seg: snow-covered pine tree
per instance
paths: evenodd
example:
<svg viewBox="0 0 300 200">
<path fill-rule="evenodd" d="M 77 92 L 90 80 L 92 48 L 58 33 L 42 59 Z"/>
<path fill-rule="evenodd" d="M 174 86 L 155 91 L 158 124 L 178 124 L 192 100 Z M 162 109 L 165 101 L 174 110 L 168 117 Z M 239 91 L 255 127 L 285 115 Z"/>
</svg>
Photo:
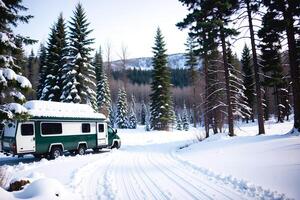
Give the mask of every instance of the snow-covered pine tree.
<svg viewBox="0 0 300 200">
<path fill-rule="evenodd" d="M 116 118 L 116 111 L 115 106 L 116 105 L 112 104 L 109 110 L 109 121 L 112 128 L 115 128 Z"/>
<path fill-rule="evenodd" d="M 58 17 L 57 21 L 52 28 L 50 33 L 49 38 L 47 49 L 46 66 L 47 70 L 46 71 L 46 78 L 44 84 L 45 85 L 43 89 L 42 96 L 41 98 L 44 100 L 55 101 L 59 101 L 62 93 L 62 82 L 65 75 L 63 73 L 63 69 L 67 61 L 65 58 L 67 54 L 66 30 L 66 25 L 62 13 Z"/>
<path fill-rule="evenodd" d="M 178 130 L 182 131 L 183 129 L 182 120 L 180 115 L 179 113 L 176 117 L 176 130 Z"/>
<path fill-rule="evenodd" d="M 15 56 L 22 52 L 21 44 L 30 44 L 36 41 L 27 38 L 20 35 L 16 35 L 13 33 L 12 26 L 17 26 L 18 22 L 27 23 L 32 16 L 30 15 L 21 15 L 20 12 L 24 12 L 28 9 L 21 4 L 21 0 L 16 0 L 14 1 L 1 1 L 0 11 L 1 15 L 0 20 L 0 116 L 1 120 L 6 120 L 19 118 L 20 119 L 24 119 L 28 116 L 27 111 L 21 104 L 26 101 L 25 97 L 22 93 L 27 91 L 31 88 L 31 84 L 29 80 L 21 74 L 21 68 L 17 66 L 15 61 L 17 61 Z"/>
<path fill-rule="evenodd" d="M 243 79 L 243 84 L 245 88 L 244 93 L 244 94 L 247 99 L 246 98 L 247 103 L 251 109 L 252 111 L 250 114 L 250 118 L 246 116 L 245 117 L 246 122 L 247 124 L 250 119 L 253 123 L 254 121 L 254 115 L 253 111 L 254 105 L 254 97 L 255 99 L 254 92 L 254 88 L 253 73 L 251 63 L 251 59 L 250 50 L 247 46 L 245 43 L 245 45 L 242 54 L 241 65 L 242 63 Z"/>
<path fill-rule="evenodd" d="M 46 72 L 47 68 L 46 63 L 46 47 L 42 44 L 40 44 L 39 52 L 38 57 L 39 55 L 39 73 L 38 86 L 36 96 L 37 94 L 37 99 L 41 99 L 42 93 L 42 91 L 44 87 L 44 82 L 46 78 Z"/>
<path fill-rule="evenodd" d="M 229 71 L 230 75 L 229 80 L 230 86 L 231 98 L 233 113 L 234 118 L 236 119 L 243 118 L 241 119 L 250 118 L 251 116 L 252 110 L 249 106 L 247 100 L 247 98 L 244 93 L 245 88 L 243 84 L 243 80 L 240 78 L 243 76 L 240 71 L 237 57 L 233 55 L 229 45 L 227 51 L 227 58 L 229 66 Z"/>
<path fill-rule="evenodd" d="M 147 108 L 145 102 L 144 104 L 144 100 L 142 103 L 141 114 L 141 125 L 145 125 L 146 119 Z"/>
<path fill-rule="evenodd" d="M 128 110 L 127 95 L 125 90 L 123 86 L 122 88 L 119 89 L 118 95 L 117 110 L 116 123 L 118 127 L 118 128 L 125 129 L 123 128 L 128 128 L 128 120 L 127 116 L 128 114 Z"/>
<path fill-rule="evenodd" d="M 63 70 L 65 75 L 63 82 L 63 91 L 60 99 L 65 102 L 84 103 L 90 104 L 95 110 L 97 109 L 96 92 L 96 81 L 95 68 L 90 62 L 90 53 L 93 49 L 89 46 L 94 43 L 94 39 L 89 38 L 89 34 L 90 34 L 92 30 L 88 29 L 89 24 L 87 21 L 86 15 L 83 8 L 80 3 L 75 7 L 74 15 L 71 19 L 69 29 L 69 38 L 70 42 L 69 47 L 68 63 Z"/>
<path fill-rule="evenodd" d="M 189 117 L 188 113 L 185 102 L 184 104 L 183 114 L 182 118 L 183 130 L 188 131 L 189 129 Z"/>
<path fill-rule="evenodd" d="M 154 56 L 152 62 L 153 66 L 153 70 L 151 87 L 152 93 L 150 94 L 151 104 L 151 127 L 156 130 L 169 130 L 169 126 L 172 120 L 172 110 L 173 108 L 171 96 L 171 87 L 170 72 L 167 66 L 167 58 L 164 40 L 160 29 L 158 28 L 156 33 L 155 40 L 155 45 L 153 49 Z"/>
<path fill-rule="evenodd" d="M 100 47 L 98 52 L 96 52 L 94 63 L 96 75 L 97 87 L 97 101 L 98 109 L 99 111 L 109 117 L 111 105 L 111 97 L 109 84 L 108 79 L 105 72 L 103 65 L 102 52 Z"/>
<path fill-rule="evenodd" d="M 128 128 L 131 129 L 136 129 L 137 125 L 137 119 L 134 109 L 133 104 L 131 105 L 131 109 L 128 119 Z"/>
</svg>

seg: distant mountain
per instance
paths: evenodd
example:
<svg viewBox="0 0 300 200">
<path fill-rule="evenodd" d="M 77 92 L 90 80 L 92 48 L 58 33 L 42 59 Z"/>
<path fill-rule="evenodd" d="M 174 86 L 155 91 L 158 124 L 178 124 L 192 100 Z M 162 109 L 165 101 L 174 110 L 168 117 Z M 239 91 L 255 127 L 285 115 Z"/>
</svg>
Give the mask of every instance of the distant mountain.
<svg viewBox="0 0 300 200">
<path fill-rule="evenodd" d="M 133 68 L 144 70 L 151 70 L 153 69 L 152 62 L 152 58 L 150 57 L 141 57 L 143 58 L 138 58 L 128 59 L 126 62 L 126 68 L 129 69 L 135 69 Z M 185 55 L 182 53 L 177 53 L 179 54 L 174 54 L 168 55 L 168 63 L 171 69 L 184 69 L 186 68 L 185 63 L 186 62 Z M 120 70 L 122 67 L 122 60 L 112 61 L 112 69 L 115 70 Z M 201 61 L 198 67 L 201 68 Z"/>
</svg>

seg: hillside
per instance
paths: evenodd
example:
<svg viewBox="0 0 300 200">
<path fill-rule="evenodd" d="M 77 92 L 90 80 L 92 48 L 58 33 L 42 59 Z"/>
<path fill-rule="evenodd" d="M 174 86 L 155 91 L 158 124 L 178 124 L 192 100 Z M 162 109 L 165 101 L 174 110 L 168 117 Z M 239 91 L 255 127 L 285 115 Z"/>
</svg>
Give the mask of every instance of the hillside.
<svg viewBox="0 0 300 200">
<path fill-rule="evenodd" d="M 126 61 L 126 65 L 127 65 L 126 69 L 132 69 L 134 68 L 144 70 L 150 70 L 153 68 L 152 63 L 152 58 L 150 57 L 142 57 L 140 58 L 135 58 L 129 59 Z M 177 54 L 172 54 L 168 55 L 168 62 L 169 66 L 173 69 L 184 69 L 186 68 L 185 63 L 186 61 L 184 53 L 179 53 Z M 112 66 L 113 70 L 117 70 L 121 69 L 122 65 L 122 61 L 121 60 L 117 60 L 112 62 Z M 201 62 L 199 62 L 199 69 L 201 66 Z"/>
</svg>

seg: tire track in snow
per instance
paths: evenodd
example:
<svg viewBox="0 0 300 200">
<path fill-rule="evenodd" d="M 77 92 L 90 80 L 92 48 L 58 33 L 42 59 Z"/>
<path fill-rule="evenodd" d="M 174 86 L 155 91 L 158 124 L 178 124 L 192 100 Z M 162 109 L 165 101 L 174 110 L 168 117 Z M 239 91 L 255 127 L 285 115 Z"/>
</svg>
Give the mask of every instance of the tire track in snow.
<svg viewBox="0 0 300 200">
<path fill-rule="evenodd" d="M 231 176 L 223 176 L 207 169 L 196 165 L 186 160 L 184 160 L 175 154 L 175 151 L 170 151 L 169 155 L 176 161 L 189 168 L 192 170 L 196 171 L 209 179 L 213 180 L 220 185 L 220 183 L 224 185 L 228 186 L 234 190 L 238 193 L 252 199 L 268 199 L 272 200 L 274 199 L 279 200 L 290 199 L 285 196 L 285 194 L 281 194 L 276 191 L 271 191 L 268 189 L 264 189 L 260 186 L 256 186 L 247 182 L 247 181 L 240 179 L 235 178 Z"/>
<path fill-rule="evenodd" d="M 162 160 L 165 159 L 165 163 L 166 162 L 170 163 L 171 166 L 173 166 L 173 170 L 169 170 L 171 171 L 179 176 L 183 177 L 189 182 L 195 182 L 195 183 L 198 187 L 202 188 L 207 192 L 214 195 L 213 198 L 217 198 L 217 194 L 221 195 L 222 199 L 226 198 L 227 199 L 246 199 L 245 197 L 243 198 L 243 194 L 240 193 L 236 191 L 231 188 L 229 188 L 220 184 L 217 185 L 210 180 L 209 180 L 207 176 L 203 176 L 203 174 L 197 174 L 194 169 L 189 168 L 176 160 L 175 160 L 169 155 L 162 155 L 161 153 L 160 157 L 162 158 L 158 160 Z"/>
<path fill-rule="evenodd" d="M 103 175 L 106 172 L 113 161 L 113 156 L 103 155 L 101 155 L 97 161 L 94 161 L 86 165 L 85 167 L 81 168 L 74 172 L 74 176 L 69 187 L 71 187 L 72 188 L 74 192 L 78 193 L 81 195 L 81 199 L 99 199 L 101 194 L 99 192 L 100 188 L 99 181 L 100 179 L 103 184 L 109 185 L 103 179 Z M 111 199 L 109 196 L 107 199 Z"/>
<path fill-rule="evenodd" d="M 191 183 L 189 182 L 184 178 L 173 172 L 168 168 L 165 166 L 163 165 L 166 163 L 154 162 L 154 160 L 156 161 L 160 160 L 156 158 L 155 159 L 151 158 L 154 156 L 152 154 L 148 153 L 147 156 L 148 161 L 158 170 L 165 176 L 174 184 L 175 184 L 182 190 L 187 194 L 184 195 L 188 195 L 188 196 L 193 198 L 194 199 L 208 199 L 213 200 L 214 198 L 203 192 L 197 188 Z M 184 184 L 181 182 L 183 182 L 187 185 L 182 185 Z M 169 165 L 169 167 L 172 167 L 172 165 Z"/>
<path fill-rule="evenodd" d="M 146 187 L 147 189 L 151 195 L 151 199 L 165 199 L 167 200 L 172 198 L 165 194 L 165 192 L 160 189 L 153 179 L 152 180 L 142 167 L 141 162 L 140 164 L 141 158 L 143 156 L 139 155 L 138 157 L 139 158 L 135 160 L 136 171 L 138 175 L 142 181 L 144 185 L 145 189 Z M 155 188 L 150 188 L 150 186 L 154 187 Z"/>
</svg>

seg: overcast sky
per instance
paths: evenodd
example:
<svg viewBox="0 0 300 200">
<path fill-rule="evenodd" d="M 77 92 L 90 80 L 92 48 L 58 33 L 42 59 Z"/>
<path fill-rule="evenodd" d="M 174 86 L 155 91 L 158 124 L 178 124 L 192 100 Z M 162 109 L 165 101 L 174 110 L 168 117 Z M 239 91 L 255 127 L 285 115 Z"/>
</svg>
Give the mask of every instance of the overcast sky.
<svg viewBox="0 0 300 200">
<path fill-rule="evenodd" d="M 165 38 L 168 54 L 175 53 L 184 52 L 185 48 L 184 44 L 186 40 L 187 32 L 181 31 L 174 25 L 185 17 L 187 12 L 178 0 L 80 0 L 83 6 L 90 24 L 90 28 L 94 30 L 90 35 L 93 38 L 95 38 L 95 43 L 92 47 L 97 49 L 101 45 L 104 49 L 108 42 L 111 44 L 113 59 L 118 59 L 121 52 L 121 46 L 127 46 L 129 58 L 149 56 L 152 56 L 152 47 L 154 43 L 154 39 L 156 28 L 160 27 Z M 42 42 L 46 42 L 50 31 L 50 28 L 57 19 L 60 12 L 63 12 L 64 18 L 68 21 L 72 15 L 76 5 L 80 1 L 72 0 L 24 0 L 23 4 L 30 9 L 26 12 L 34 16 L 34 18 L 30 20 L 29 24 L 20 24 L 17 28 L 16 32 L 24 35 L 29 36 Z M 36 51 L 39 45 L 35 45 L 26 47 L 27 54 L 32 47 Z"/>
</svg>

